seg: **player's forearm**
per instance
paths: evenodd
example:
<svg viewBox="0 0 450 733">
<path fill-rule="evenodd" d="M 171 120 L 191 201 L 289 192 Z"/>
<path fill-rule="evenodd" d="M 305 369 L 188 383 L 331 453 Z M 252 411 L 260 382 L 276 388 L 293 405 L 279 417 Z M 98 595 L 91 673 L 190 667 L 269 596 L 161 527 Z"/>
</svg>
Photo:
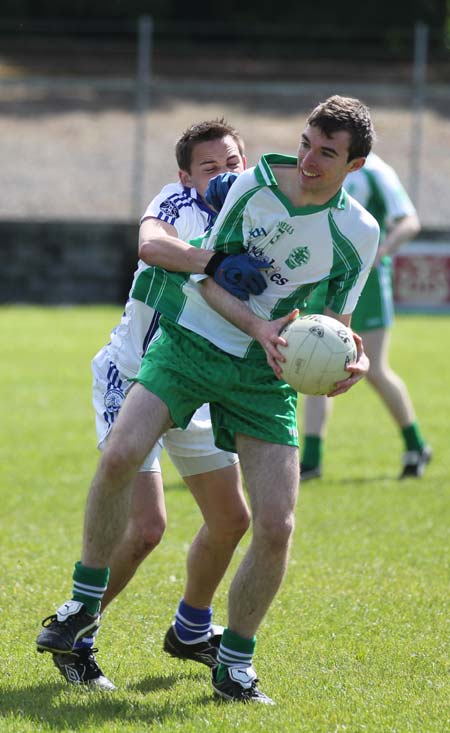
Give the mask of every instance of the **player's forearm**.
<svg viewBox="0 0 450 733">
<path fill-rule="evenodd" d="M 240 300 L 226 291 L 213 280 L 213 278 L 209 277 L 200 282 L 201 292 L 203 297 L 208 304 L 223 317 L 242 331 L 253 338 L 257 338 L 258 329 L 261 319 L 257 316 Z"/>
<path fill-rule="evenodd" d="M 153 239 L 140 241 L 139 246 L 139 257 L 149 265 L 156 266 L 175 272 L 203 273 L 206 265 L 211 258 L 213 252 L 195 247 L 175 237 L 165 235 L 161 237 L 153 237 Z"/>
<path fill-rule="evenodd" d="M 404 243 L 414 238 L 420 230 L 421 226 L 418 217 L 414 214 L 412 214 L 396 221 L 381 244 L 380 248 L 385 255 L 393 255 L 400 247 Z"/>
</svg>

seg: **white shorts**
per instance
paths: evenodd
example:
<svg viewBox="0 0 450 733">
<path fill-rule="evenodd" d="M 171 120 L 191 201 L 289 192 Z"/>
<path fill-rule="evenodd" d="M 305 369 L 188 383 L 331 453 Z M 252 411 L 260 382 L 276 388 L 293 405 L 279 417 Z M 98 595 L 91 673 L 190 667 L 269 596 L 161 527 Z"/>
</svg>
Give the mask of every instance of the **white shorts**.
<svg viewBox="0 0 450 733">
<path fill-rule="evenodd" d="M 140 472 L 161 472 L 160 462 L 161 450 L 165 448 L 172 462 L 182 477 L 204 473 L 236 464 L 239 457 L 234 453 L 222 451 L 215 446 L 208 405 L 202 405 L 195 413 L 186 430 L 175 428 L 166 432 L 151 451 L 140 468 Z M 122 405 L 126 395 L 133 383 L 120 372 L 112 360 L 109 347 L 105 346 L 96 355 L 92 361 L 93 383 L 93 402 L 96 419 L 96 429 L 99 449 L 102 450 L 109 433 Z"/>
</svg>

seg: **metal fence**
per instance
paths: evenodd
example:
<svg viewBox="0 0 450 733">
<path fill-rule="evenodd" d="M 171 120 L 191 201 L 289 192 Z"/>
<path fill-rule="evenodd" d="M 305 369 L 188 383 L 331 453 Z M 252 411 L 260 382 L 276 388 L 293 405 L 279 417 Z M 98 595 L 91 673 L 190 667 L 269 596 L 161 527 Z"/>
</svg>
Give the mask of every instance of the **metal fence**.
<svg viewBox="0 0 450 733">
<path fill-rule="evenodd" d="M 62 33 L 59 24 L 42 24 L 39 34 L 28 34 L 25 44 L 18 28 L 3 28 L 3 50 L 0 59 L 0 131 L 5 148 L 0 178 L 4 195 L 0 203 L 0 219 L 75 219 L 119 221 L 138 220 L 149 198 L 177 174 L 172 148 L 178 136 L 193 121 L 224 115 L 239 128 L 245 140 L 250 165 L 264 152 L 272 150 L 295 153 L 300 130 L 309 109 L 328 94 L 338 93 L 361 97 L 371 108 L 378 134 L 377 152 L 395 167 L 410 192 L 425 226 L 438 229 L 450 227 L 450 154 L 450 91 L 447 80 L 448 60 L 442 56 L 431 65 L 428 60 L 430 39 L 427 27 L 420 24 L 409 31 L 411 42 L 409 59 L 403 50 L 401 59 L 375 58 L 369 43 L 365 57 L 359 43 L 357 55 L 351 56 L 353 37 L 348 37 L 348 61 L 341 54 L 334 60 L 324 38 L 309 31 L 308 48 L 318 48 L 309 59 L 295 53 L 295 44 L 282 52 L 244 54 L 242 44 L 230 49 L 223 38 L 218 54 L 211 43 L 192 46 L 187 38 L 176 47 L 166 42 L 162 52 L 150 18 L 143 17 L 135 27 L 122 28 L 122 34 L 110 24 L 99 27 L 77 27 L 77 34 Z M 341 45 L 347 40 L 341 32 Z"/>
</svg>

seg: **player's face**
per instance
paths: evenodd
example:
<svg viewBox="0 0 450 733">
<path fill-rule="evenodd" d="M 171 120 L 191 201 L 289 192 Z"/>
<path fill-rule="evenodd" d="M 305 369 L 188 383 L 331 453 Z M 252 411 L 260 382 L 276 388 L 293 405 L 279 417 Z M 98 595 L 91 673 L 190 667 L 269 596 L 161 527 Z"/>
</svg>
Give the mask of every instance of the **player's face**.
<svg viewBox="0 0 450 733">
<path fill-rule="evenodd" d="M 298 155 L 298 164 L 299 182 L 301 193 L 308 200 L 304 203 L 323 204 L 335 195 L 341 186 L 347 174 L 360 168 L 364 164 L 365 158 L 356 158 L 348 163 L 348 156 L 350 140 L 350 133 L 343 130 L 335 133 L 330 138 L 322 132 L 319 127 L 308 125 L 302 135 Z"/>
<path fill-rule="evenodd" d="M 218 174 L 230 171 L 236 173 L 240 173 L 246 168 L 246 161 L 244 156 L 240 153 L 239 148 L 235 140 L 230 136 L 225 136 L 224 138 L 198 143 L 195 147 L 192 152 L 191 168 L 190 172 L 184 171 L 179 171 L 180 180 L 183 185 L 195 188 L 202 197 L 203 197 L 207 188 L 209 180 Z"/>
</svg>

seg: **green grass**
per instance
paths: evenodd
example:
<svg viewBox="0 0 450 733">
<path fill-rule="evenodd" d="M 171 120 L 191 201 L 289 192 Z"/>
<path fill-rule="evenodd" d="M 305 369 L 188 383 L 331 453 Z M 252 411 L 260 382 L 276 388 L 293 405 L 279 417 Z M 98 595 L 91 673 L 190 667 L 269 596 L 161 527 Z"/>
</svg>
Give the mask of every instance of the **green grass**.
<svg viewBox="0 0 450 733">
<path fill-rule="evenodd" d="M 199 511 L 168 461 L 164 466 L 169 522 L 163 542 L 107 613 L 99 638 L 99 663 L 120 688 L 113 694 L 100 694 L 66 686 L 54 668 L 49 655 L 38 655 L 33 647 L 40 623 L 70 592 L 72 567 L 80 552 L 81 528 L 86 492 L 97 461 L 90 395 L 90 360 L 120 316 L 120 308 L 63 308 L 3 307 L 0 311 L 2 342 L 2 416 L 0 429 L 1 543 L 0 609 L 1 613 L 0 732 L 17 733 L 72 731 L 79 733 L 165 731 L 356 733 L 443 733 L 450 730 L 450 602 L 448 586 L 449 530 L 450 525 L 448 419 L 450 317 L 398 316 L 393 335 L 392 361 L 409 385 L 424 431 L 436 454 L 423 481 L 397 482 L 402 445 L 391 419 L 366 384 L 359 385 L 346 396 L 337 398 L 327 444 L 324 478 L 303 486 L 297 512 L 297 526 L 287 578 L 258 635 L 256 665 L 263 689 L 277 701 L 277 707 L 214 704 L 206 668 L 169 659 L 161 654 L 162 639 L 182 592 L 186 550 L 200 522 Z M 243 542 L 216 597 L 215 619 L 225 620 L 227 587 L 247 541 Z"/>
</svg>

